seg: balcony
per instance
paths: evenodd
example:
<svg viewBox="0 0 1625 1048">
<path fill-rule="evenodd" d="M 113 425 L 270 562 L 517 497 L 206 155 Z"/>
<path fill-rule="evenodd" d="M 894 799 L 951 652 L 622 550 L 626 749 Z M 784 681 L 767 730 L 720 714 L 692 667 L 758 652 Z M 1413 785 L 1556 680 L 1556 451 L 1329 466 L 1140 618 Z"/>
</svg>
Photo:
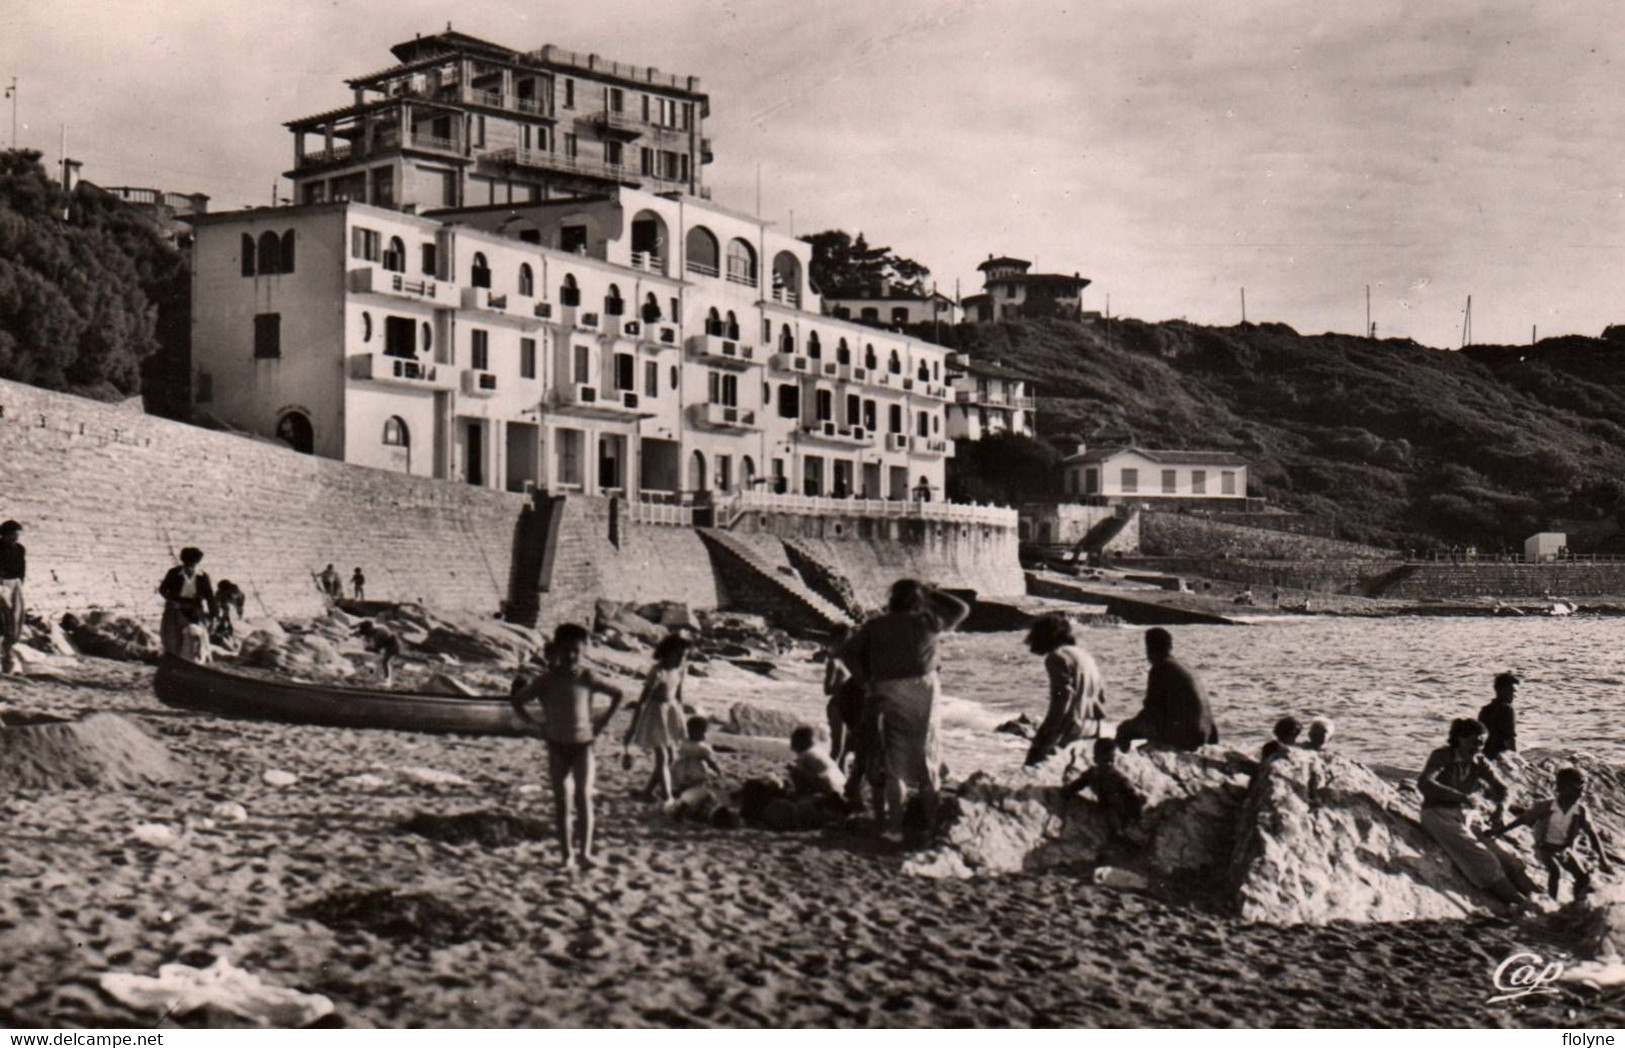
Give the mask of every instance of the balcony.
<svg viewBox="0 0 1625 1048">
<path fill-rule="evenodd" d="M 685 263 L 685 270 L 689 273 L 712 278 L 718 277 L 721 273 L 716 267 L 705 263 L 687 259 Z"/>
<path fill-rule="evenodd" d="M 950 392 L 946 386 L 940 384 L 926 383 L 923 388 L 923 395 L 928 398 L 940 400 L 948 400 Z"/>
<path fill-rule="evenodd" d="M 758 365 L 754 347 L 720 336 L 705 334 L 689 338 L 689 347 L 694 358 L 706 363 L 742 370 Z"/>
<path fill-rule="evenodd" d="M 679 342 L 679 335 L 677 326 L 672 324 L 652 324 L 646 326 L 646 341 L 659 346 L 677 346 Z"/>
<path fill-rule="evenodd" d="M 889 451 L 907 451 L 911 449 L 913 438 L 906 434 L 896 433 L 887 434 L 885 448 Z"/>
<path fill-rule="evenodd" d="M 626 419 L 652 416 L 641 408 L 641 396 L 634 391 L 602 390 L 593 384 L 577 383 L 561 387 L 555 391 L 555 405 L 566 413 L 602 419 Z"/>
<path fill-rule="evenodd" d="M 618 135 L 628 138 L 634 138 L 642 134 L 647 125 L 640 115 L 606 108 L 578 117 L 578 122 L 588 124 L 604 132 Z"/>
<path fill-rule="evenodd" d="M 803 440 L 849 446 L 869 446 L 872 442 L 872 433 L 861 426 L 841 426 L 832 421 L 823 421 L 803 425 L 796 433 Z"/>
<path fill-rule="evenodd" d="M 498 375 L 494 372 L 482 369 L 469 368 L 462 371 L 461 378 L 461 387 L 464 394 L 471 397 L 493 397 L 499 392 Z"/>
<path fill-rule="evenodd" d="M 774 286 L 771 291 L 771 300 L 776 303 L 786 305 L 793 308 L 800 308 L 801 298 L 798 291 L 780 286 Z"/>
<path fill-rule="evenodd" d="M 956 403 L 1017 410 L 1036 410 L 1036 398 L 1025 396 L 1016 396 L 971 390 L 957 390 L 954 397 Z"/>
<path fill-rule="evenodd" d="M 460 100 L 467 104 L 499 109 L 552 119 L 552 115 L 540 99 L 522 97 L 515 95 L 506 95 L 498 91 L 480 89 L 464 86 L 460 93 Z"/>
<path fill-rule="evenodd" d="M 914 438 L 912 451 L 919 454 L 952 456 L 955 452 L 955 445 L 953 440 L 947 439 L 923 438 Z"/>
<path fill-rule="evenodd" d="M 701 403 L 689 405 L 689 418 L 694 425 L 712 429 L 744 431 L 753 431 L 760 428 L 757 424 L 755 411 L 741 409 L 737 407 L 714 403 Z"/>
<path fill-rule="evenodd" d="M 562 328 L 596 332 L 601 332 L 601 315 L 596 311 L 583 310 L 578 306 L 563 306 L 550 310 L 553 322 Z"/>
<path fill-rule="evenodd" d="M 610 164 L 602 160 L 519 148 L 508 148 L 486 152 L 479 158 L 482 163 L 501 165 L 505 164 L 554 172 L 638 184 L 642 181 L 640 176 L 629 166 Z"/>
<path fill-rule="evenodd" d="M 731 264 L 727 276 L 727 282 L 754 289 L 758 287 L 758 279 L 755 272 L 748 270 L 735 268 Z"/>
<path fill-rule="evenodd" d="M 857 382 L 867 382 L 870 371 L 864 367 L 847 364 L 848 365 L 838 365 L 837 374 L 840 381 Z"/>
<path fill-rule="evenodd" d="M 635 252 L 631 252 L 631 268 L 639 271 L 665 275 L 666 269 L 666 261 L 664 257 L 651 252 Z"/>
<path fill-rule="evenodd" d="M 814 363 L 806 357 L 791 353 L 781 353 L 774 354 L 771 360 L 771 367 L 783 371 L 807 374 Z"/>
<path fill-rule="evenodd" d="M 377 295 L 410 300 L 434 302 L 444 308 L 452 308 L 455 304 L 453 293 L 455 289 L 448 285 L 443 285 L 431 278 L 409 279 L 403 274 L 391 272 L 372 266 L 366 266 L 350 270 L 347 279 L 348 290 L 352 293 Z"/>
<path fill-rule="evenodd" d="M 453 369 L 432 363 L 380 354 L 362 354 L 349 357 L 349 374 L 352 379 L 370 381 L 407 388 L 431 391 L 449 391 L 456 386 L 456 378 Z"/>
</svg>

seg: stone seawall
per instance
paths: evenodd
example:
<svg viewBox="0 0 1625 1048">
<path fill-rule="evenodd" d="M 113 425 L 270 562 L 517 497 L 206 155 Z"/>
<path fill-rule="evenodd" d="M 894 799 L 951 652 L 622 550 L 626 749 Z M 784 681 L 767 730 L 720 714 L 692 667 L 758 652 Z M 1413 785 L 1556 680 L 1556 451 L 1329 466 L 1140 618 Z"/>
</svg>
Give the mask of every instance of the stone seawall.
<svg viewBox="0 0 1625 1048">
<path fill-rule="evenodd" d="M 250 614 L 311 615 L 322 605 L 311 575 L 333 562 L 347 583 L 354 567 L 363 567 L 370 599 L 423 600 L 444 608 L 495 613 L 506 594 L 516 525 L 526 498 L 450 485 L 304 456 L 272 444 L 162 420 L 131 409 L 0 381 L 0 517 L 21 520 L 30 564 L 27 588 L 30 604 L 46 614 L 105 606 L 155 618 L 161 610 L 155 588 L 184 545 L 205 550 L 204 567 L 216 581 L 229 578 L 245 589 Z"/>
<path fill-rule="evenodd" d="M 1194 558 L 1238 558 L 1300 561 L 1321 560 L 1384 560 L 1396 557 L 1397 553 L 1356 543 L 1221 522 L 1196 515 L 1156 512 L 1144 512 L 1140 527 L 1140 549 L 1147 556 Z"/>
<path fill-rule="evenodd" d="M 1272 588 L 1358 596 L 1371 595 L 1382 588 L 1399 569 L 1400 561 L 1319 559 L 1301 560 L 1259 560 L 1185 557 L 1125 557 L 1113 561 L 1112 566 L 1123 570 L 1141 569 L 1158 571 L 1170 574 L 1243 584 L 1254 589 L 1261 600 Z"/>
<path fill-rule="evenodd" d="M 1370 595 L 1394 598 L 1422 599 L 1426 598 L 1453 599 L 1485 597 L 1553 599 L 1599 597 L 1625 597 L 1625 563 L 1566 562 L 1545 564 L 1412 564 L 1395 573 L 1395 577 Z"/>
</svg>

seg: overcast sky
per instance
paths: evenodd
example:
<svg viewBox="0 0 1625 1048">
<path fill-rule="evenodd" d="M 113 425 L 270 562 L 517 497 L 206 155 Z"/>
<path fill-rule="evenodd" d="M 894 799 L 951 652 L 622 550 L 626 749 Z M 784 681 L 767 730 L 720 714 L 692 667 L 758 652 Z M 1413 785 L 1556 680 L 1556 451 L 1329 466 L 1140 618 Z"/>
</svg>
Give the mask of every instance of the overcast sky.
<svg viewBox="0 0 1625 1048">
<path fill-rule="evenodd" d="M 546 43 L 701 77 L 711 97 L 717 160 L 704 173 L 720 202 L 752 209 L 760 164 L 762 215 L 800 233 L 839 226 L 925 262 L 944 291 L 980 289 L 975 265 L 992 252 L 1036 260 L 1039 270 L 1077 272 L 1094 280 L 1085 301 L 1119 315 L 1234 323 L 1245 285 L 1249 320 L 1281 320 L 1305 332 L 1361 330 L 1368 283 L 1379 334 L 1453 347 L 1471 293 L 1475 341 L 1526 341 L 1531 332 L 1593 334 L 1625 317 L 1625 25 L 1617 2 L 1175 0 L 1163 3 L 960 0 L 823 0 L 819 3 L 597 0 L 590 4 L 527 4 L 489 0 L 237 4 L 208 0 L 57 0 L 7 4 L 0 76 L 20 78 L 21 143 L 56 157 L 60 124 L 90 180 L 210 193 L 215 210 L 266 202 L 293 152 L 283 121 L 348 103 L 344 79 L 390 65 L 390 45 L 446 26 L 524 50 Z"/>
</svg>

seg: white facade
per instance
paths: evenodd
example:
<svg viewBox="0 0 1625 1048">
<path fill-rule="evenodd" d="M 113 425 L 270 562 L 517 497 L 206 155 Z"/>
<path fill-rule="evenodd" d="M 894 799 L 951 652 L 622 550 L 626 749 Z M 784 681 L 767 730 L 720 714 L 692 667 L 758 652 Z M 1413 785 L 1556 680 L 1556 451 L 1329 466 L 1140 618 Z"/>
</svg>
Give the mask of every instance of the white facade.
<svg viewBox="0 0 1625 1048">
<path fill-rule="evenodd" d="M 948 433 L 953 439 L 976 440 L 999 433 L 1010 432 L 1031 438 L 1036 436 L 1036 399 L 1032 394 L 1026 379 L 996 366 L 981 365 L 966 359 L 964 354 L 953 353 L 950 358 L 953 403 L 949 405 L 947 416 Z"/>
<path fill-rule="evenodd" d="M 1526 560 L 1530 562 L 1541 562 L 1554 561 L 1567 546 L 1567 533 L 1541 532 L 1533 535 L 1526 539 L 1524 552 Z"/>
<path fill-rule="evenodd" d="M 824 307 L 830 315 L 843 319 L 850 319 L 869 326 L 897 327 L 932 322 L 947 324 L 957 323 L 959 319 L 958 309 L 952 299 L 937 293 L 926 295 L 884 295 L 873 297 L 824 298 Z"/>
<path fill-rule="evenodd" d="M 1248 465 L 1237 456 L 1212 452 L 1157 451 L 1127 448 L 1079 452 L 1063 462 L 1063 495 L 1074 498 L 1096 498 L 1112 500 L 1201 499 L 1244 501 L 1248 490 Z"/>
<path fill-rule="evenodd" d="M 194 274 L 194 397 L 199 411 L 237 428 L 287 441 L 317 454 L 381 468 L 517 491 L 527 488 L 658 496 L 697 491 L 782 490 L 802 494 L 908 499 L 923 487 L 940 499 L 950 441 L 945 351 L 934 345 L 823 316 L 805 281 L 811 248 L 754 219 L 695 200 L 622 189 L 609 199 L 481 208 L 418 216 L 350 202 L 210 215 L 200 224 Z M 277 239 L 277 264 L 267 267 L 260 242 L 268 233 Z M 283 241 L 293 244 L 293 271 L 279 263 Z"/>
</svg>

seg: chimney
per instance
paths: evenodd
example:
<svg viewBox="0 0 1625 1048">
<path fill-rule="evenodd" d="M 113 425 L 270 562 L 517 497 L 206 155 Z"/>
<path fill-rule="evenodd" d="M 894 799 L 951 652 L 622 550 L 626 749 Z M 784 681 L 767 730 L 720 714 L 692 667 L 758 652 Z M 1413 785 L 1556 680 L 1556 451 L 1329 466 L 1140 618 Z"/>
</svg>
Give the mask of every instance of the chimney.
<svg viewBox="0 0 1625 1048">
<path fill-rule="evenodd" d="M 1080 456 L 1087 452 L 1087 445 L 1080 441 L 1076 446 L 1075 455 Z"/>
</svg>

